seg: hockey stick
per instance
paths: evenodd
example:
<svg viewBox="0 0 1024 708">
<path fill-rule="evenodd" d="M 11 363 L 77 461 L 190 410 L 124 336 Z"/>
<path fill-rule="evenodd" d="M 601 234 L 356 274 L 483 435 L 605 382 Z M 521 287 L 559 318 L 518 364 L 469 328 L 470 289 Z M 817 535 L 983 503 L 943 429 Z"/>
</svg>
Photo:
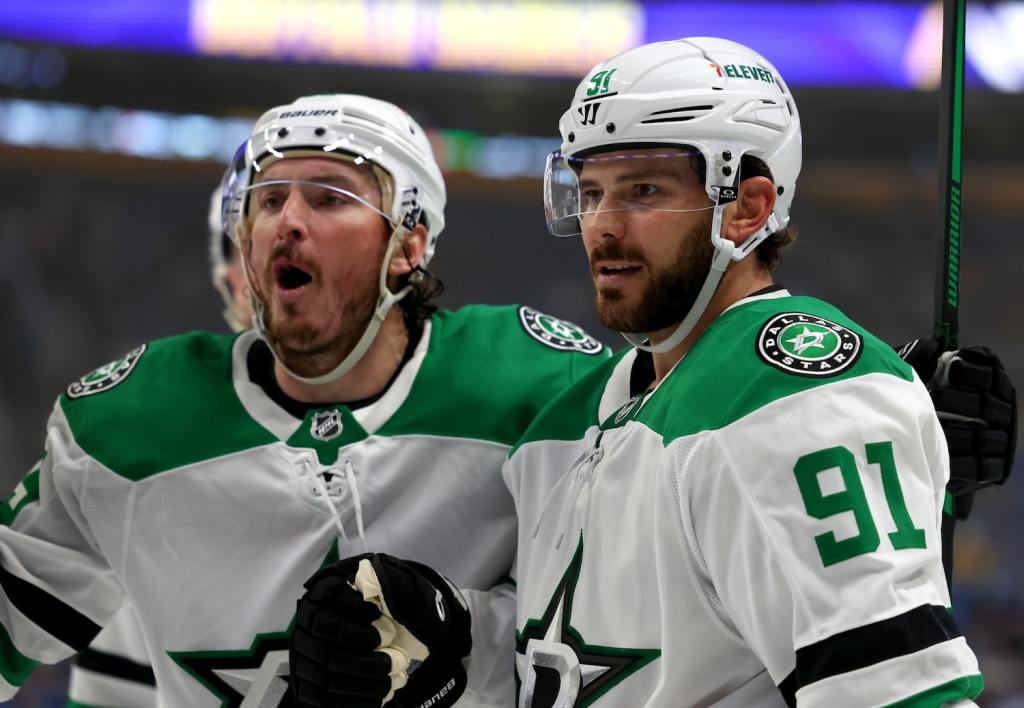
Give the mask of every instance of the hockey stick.
<svg viewBox="0 0 1024 708">
<path fill-rule="evenodd" d="M 938 219 L 941 246 L 937 260 L 934 334 L 940 341 L 945 352 L 958 349 L 959 329 L 961 239 L 962 228 L 961 211 L 961 186 L 964 86 L 966 0 L 943 0 L 943 33 L 941 65 L 939 148 L 939 184 Z"/>
<path fill-rule="evenodd" d="M 939 148 L 938 153 L 939 180 L 938 221 L 941 247 L 936 260 L 934 332 L 944 352 L 958 349 L 959 327 L 961 241 L 962 228 L 961 190 L 964 84 L 966 0 L 943 0 L 943 32 L 941 65 Z M 945 512 L 942 516 L 942 557 L 948 588 L 952 594 L 953 563 L 953 539 L 955 527 L 955 498 L 947 491 Z"/>
</svg>

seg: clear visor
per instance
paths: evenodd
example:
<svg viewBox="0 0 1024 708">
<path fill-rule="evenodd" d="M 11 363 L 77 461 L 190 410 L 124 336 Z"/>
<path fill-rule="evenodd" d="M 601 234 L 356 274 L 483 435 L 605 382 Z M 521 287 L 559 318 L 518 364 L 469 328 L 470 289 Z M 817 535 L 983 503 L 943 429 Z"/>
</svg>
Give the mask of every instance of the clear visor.
<svg viewBox="0 0 1024 708">
<path fill-rule="evenodd" d="M 638 212 L 655 212 L 685 213 L 714 209 L 714 203 L 704 188 L 703 161 L 698 150 L 687 146 L 660 146 L 656 147 L 604 152 L 586 157 L 565 156 L 561 151 L 555 151 L 548 156 L 544 177 L 544 197 L 546 221 L 549 231 L 556 236 L 578 236 L 602 214 Z"/>
<path fill-rule="evenodd" d="M 324 146 L 312 145 L 312 137 L 300 134 L 311 130 L 292 128 L 287 139 L 295 138 L 294 144 L 275 147 L 268 143 L 264 134 L 255 136 L 241 146 L 233 159 L 223 180 L 222 219 L 226 232 L 236 241 L 259 219 L 274 216 L 291 200 L 323 215 L 345 215 L 356 209 L 366 209 L 383 218 L 393 229 L 397 224 L 381 205 L 390 204 L 392 197 L 390 177 L 352 141 L 336 141 Z M 329 164 L 297 175 L 293 170 L 280 171 L 278 165 L 302 158 L 331 159 Z M 322 141 L 330 140 L 332 131 L 327 131 L 327 135 L 314 137 Z"/>
<path fill-rule="evenodd" d="M 397 224 L 378 207 L 382 197 L 380 190 L 370 190 L 359 193 L 333 183 L 316 180 L 292 179 L 270 179 L 239 190 L 238 197 L 244 207 L 239 211 L 251 224 L 263 219 L 274 218 L 282 211 L 289 200 L 298 200 L 302 207 L 323 216 L 345 216 L 355 210 L 368 210 L 382 217 L 393 229 Z M 233 228 L 231 233 L 237 233 L 237 228 Z"/>
</svg>

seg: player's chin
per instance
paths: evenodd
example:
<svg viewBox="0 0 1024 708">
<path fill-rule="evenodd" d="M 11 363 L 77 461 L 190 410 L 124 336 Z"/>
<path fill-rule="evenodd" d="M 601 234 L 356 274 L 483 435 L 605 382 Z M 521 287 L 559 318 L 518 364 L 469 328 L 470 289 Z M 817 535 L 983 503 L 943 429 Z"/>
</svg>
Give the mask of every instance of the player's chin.
<svg viewBox="0 0 1024 708">
<path fill-rule="evenodd" d="M 315 353 L 322 348 L 322 343 L 326 338 L 323 325 L 310 317 L 293 314 L 279 313 L 273 313 L 268 330 L 275 343 L 284 349 L 298 354 L 309 353 Z"/>
<path fill-rule="evenodd" d="M 641 332 L 642 314 L 642 306 L 631 302 L 617 289 L 613 289 L 608 292 L 598 290 L 595 302 L 598 318 L 605 327 L 622 332 Z"/>
</svg>

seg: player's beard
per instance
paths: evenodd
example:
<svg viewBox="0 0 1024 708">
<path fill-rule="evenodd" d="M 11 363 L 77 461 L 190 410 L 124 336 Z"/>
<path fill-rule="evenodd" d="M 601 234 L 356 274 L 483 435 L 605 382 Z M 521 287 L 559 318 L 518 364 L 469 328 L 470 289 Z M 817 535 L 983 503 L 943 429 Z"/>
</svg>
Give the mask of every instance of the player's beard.
<svg viewBox="0 0 1024 708">
<path fill-rule="evenodd" d="M 664 329 L 683 320 L 695 302 L 712 265 L 714 250 L 710 237 L 712 214 L 708 209 L 680 239 L 674 258 L 669 265 L 657 270 L 639 250 L 621 248 L 616 242 L 609 246 L 596 248 L 590 255 L 591 264 L 600 260 L 616 260 L 643 264 L 650 277 L 636 302 L 628 303 L 621 289 L 595 287 L 595 304 L 598 316 L 604 326 L 621 332 L 638 333 L 649 333 Z M 596 283 L 598 273 L 591 271 Z"/>
<path fill-rule="evenodd" d="M 278 316 L 277 307 L 285 309 L 290 305 L 275 305 L 274 301 L 267 305 L 265 317 L 267 334 L 283 363 L 295 374 L 305 377 L 315 377 L 328 373 L 344 360 L 354 348 L 367 328 L 373 316 L 379 294 L 378 281 L 380 262 L 385 250 L 382 246 L 375 265 L 371 265 L 357 280 L 366 285 L 342 304 L 330 308 L 337 313 L 317 323 L 307 321 L 291 322 L 288 317 Z M 320 279 L 321 272 L 315 263 L 302 263 L 303 267 L 311 272 L 319 286 L 326 290 L 330 287 Z M 278 255 L 290 256 L 287 251 L 279 253 L 276 248 L 270 259 L 271 264 Z M 272 272 L 268 282 L 273 283 Z"/>
</svg>

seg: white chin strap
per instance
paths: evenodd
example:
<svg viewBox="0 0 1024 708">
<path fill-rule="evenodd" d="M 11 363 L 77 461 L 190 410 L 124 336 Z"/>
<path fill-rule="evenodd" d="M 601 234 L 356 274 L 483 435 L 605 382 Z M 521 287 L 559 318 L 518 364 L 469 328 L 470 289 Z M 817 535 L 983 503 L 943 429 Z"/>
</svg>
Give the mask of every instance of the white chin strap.
<svg viewBox="0 0 1024 708">
<path fill-rule="evenodd" d="M 414 286 L 410 283 L 397 293 L 392 293 L 387 286 L 387 273 L 392 255 L 400 240 L 399 234 L 404 230 L 401 225 L 393 230 L 381 267 L 379 282 L 379 295 L 374 312 L 362 335 L 348 355 L 330 371 L 322 375 L 314 377 L 304 377 L 291 370 L 279 355 L 266 329 L 264 318 L 265 305 L 258 298 L 254 298 L 254 310 L 253 323 L 259 337 L 267 343 L 276 361 L 289 376 L 303 383 L 313 385 L 323 385 L 339 380 L 359 362 L 373 342 L 390 309 L 410 292 Z"/>
<path fill-rule="evenodd" d="M 694 302 L 686 316 L 668 337 L 657 344 L 651 344 L 648 336 L 636 333 L 620 333 L 631 344 L 642 350 L 653 353 L 665 353 L 677 347 L 692 331 L 709 304 L 730 262 L 742 260 L 759 244 L 778 229 L 779 222 L 773 213 L 764 228 L 757 234 L 751 237 L 739 248 L 730 240 L 721 238 L 722 215 L 726 206 L 736 199 L 736 189 L 731 187 L 719 187 L 717 202 L 714 208 L 711 237 L 715 252 L 710 269 Z"/>
</svg>

